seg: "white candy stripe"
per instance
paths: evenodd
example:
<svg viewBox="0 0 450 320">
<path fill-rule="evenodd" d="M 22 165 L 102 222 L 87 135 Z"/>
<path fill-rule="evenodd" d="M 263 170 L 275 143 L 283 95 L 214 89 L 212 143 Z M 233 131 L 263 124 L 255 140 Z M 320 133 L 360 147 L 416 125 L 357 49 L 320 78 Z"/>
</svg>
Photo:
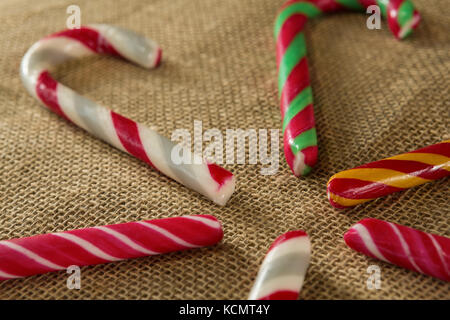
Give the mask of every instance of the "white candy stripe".
<svg viewBox="0 0 450 320">
<path fill-rule="evenodd" d="M 362 240 L 364 244 L 371 253 L 380 260 L 382 260 L 386 262 L 391 262 L 383 256 L 373 241 L 372 237 L 371 237 L 369 232 L 365 226 L 361 224 L 358 223 L 351 228 L 355 230 L 356 230 Z"/>
<path fill-rule="evenodd" d="M 0 271 L 0 278 L 13 279 L 17 278 L 21 278 L 21 276 L 13 275 L 5 272 L 1 270 Z"/>
<path fill-rule="evenodd" d="M 194 216 L 183 216 L 181 217 L 185 218 L 201 222 L 205 224 L 210 227 L 217 229 L 221 229 L 221 225 L 218 221 L 214 221 L 210 219 L 202 217 Z"/>
<path fill-rule="evenodd" d="M 426 233 L 427 235 L 431 240 L 437 251 L 441 261 L 442 265 L 443 265 L 447 275 L 450 275 L 449 266 L 447 265 L 445 257 L 443 255 L 443 251 L 440 245 L 436 240 L 432 234 L 430 234 Z"/>
<path fill-rule="evenodd" d="M 166 237 L 179 244 L 186 247 L 193 248 L 199 247 L 199 246 L 191 244 L 162 228 L 153 224 L 145 222 L 137 222 L 137 223 L 160 233 Z"/>
<path fill-rule="evenodd" d="M 208 166 L 205 162 L 198 164 L 175 164 L 170 156 L 175 144 L 154 131 L 136 123 L 138 127 L 138 133 L 145 152 L 155 167 L 168 176 L 188 187 L 204 195 L 219 205 L 224 205 L 233 193 L 235 185 L 235 179 L 232 175 L 228 180 L 218 182 L 212 176 Z M 83 42 L 64 35 L 58 36 L 54 35 L 37 42 L 29 49 L 22 60 L 20 72 L 23 83 L 31 95 L 44 104 L 50 103 L 44 99 L 38 98 L 38 77 L 44 72 L 50 71 L 56 66 L 68 60 L 97 53 L 88 48 Z M 78 126 L 122 151 L 127 152 L 118 135 L 111 116 L 111 111 L 93 102 L 58 82 L 56 92 L 58 104 L 63 114 Z M 94 25 L 89 27 L 98 32 L 100 36 L 97 50 L 101 49 L 101 44 L 109 43 L 123 57 L 141 66 L 148 68 L 155 67 L 161 55 L 161 50 L 155 42 L 131 31 L 110 25 Z M 42 90 L 48 89 L 45 84 L 41 82 Z"/>
<path fill-rule="evenodd" d="M 301 289 L 307 269 L 309 265 L 311 245 L 308 235 L 301 235 L 284 241 L 272 248 L 266 255 L 260 268 L 256 279 L 249 296 L 250 300 L 260 299 L 278 291 L 290 291 L 299 293 Z"/>
<path fill-rule="evenodd" d="M 299 288 L 301 288 L 304 280 L 304 275 L 297 275 L 295 276 L 282 276 L 278 277 L 266 282 L 262 281 L 256 283 L 249 296 L 249 300 L 257 300 L 267 296 L 281 290 L 285 290 L 290 291 L 299 292 Z"/>
<path fill-rule="evenodd" d="M 292 253 L 300 253 L 305 255 L 309 255 L 310 249 L 310 242 L 308 236 L 304 236 L 292 238 L 283 242 L 270 250 L 267 254 L 264 260 L 262 265 L 269 264 L 271 263 L 279 257 Z"/>
<path fill-rule="evenodd" d="M 105 232 L 113 236 L 118 240 L 124 243 L 135 250 L 144 253 L 148 255 L 155 255 L 160 253 L 156 252 L 147 249 L 138 244 L 131 239 L 129 237 L 106 226 L 98 226 L 100 227 L 95 227 L 95 228 Z"/>
<path fill-rule="evenodd" d="M 25 248 L 19 245 L 9 241 L 1 241 L 0 244 L 8 247 L 22 254 L 40 264 L 49 268 L 57 270 L 61 270 L 65 269 L 65 268 L 52 262 Z"/>
<path fill-rule="evenodd" d="M 122 259 L 115 257 L 114 257 L 106 253 L 91 243 L 70 233 L 55 233 L 51 234 L 62 238 L 63 238 L 76 244 L 84 249 L 93 255 L 94 255 L 104 260 L 111 261 L 118 261 Z"/>
<path fill-rule="evenodd" d="M 387 222 L 391 227 L 394 231 L 398 237 L 402 246 L 402 247 L 406 254 L 409 261 L 418 272 L 423 273 L 423 272 L 420 268 L 415 262 L 414 259 L 411 254 L 410 249 L 407 243 L 398 229 L 393 223 Z"/>
</svg>

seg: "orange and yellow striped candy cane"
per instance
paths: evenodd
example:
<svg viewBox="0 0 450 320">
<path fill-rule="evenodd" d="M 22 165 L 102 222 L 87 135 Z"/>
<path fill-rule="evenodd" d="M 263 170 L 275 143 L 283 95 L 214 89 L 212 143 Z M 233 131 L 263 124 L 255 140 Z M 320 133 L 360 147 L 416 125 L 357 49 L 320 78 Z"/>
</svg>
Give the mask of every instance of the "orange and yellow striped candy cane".
<svg viewBox="0 0 450 320">
<path fill-rule="evenodd" d="M 450 175 L 450 139 L 439 143 L 413 151 L 370 163 L 348 170 L 340 172 L 332 176 L 328 182 L 327 187 L 327 192 L 330 203 L 337 208 L 345 208 L 355 206 L 361 203 L 396 192 L 448 176 Z"/>
</svg>

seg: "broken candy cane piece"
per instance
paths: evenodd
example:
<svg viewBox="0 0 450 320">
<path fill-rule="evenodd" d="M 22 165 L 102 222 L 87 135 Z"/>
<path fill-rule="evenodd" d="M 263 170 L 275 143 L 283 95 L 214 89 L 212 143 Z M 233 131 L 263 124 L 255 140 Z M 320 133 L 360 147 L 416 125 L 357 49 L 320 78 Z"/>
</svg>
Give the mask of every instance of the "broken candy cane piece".
<svg viewBox="0 0 450 320">
<path fill-rule="evenodd" d="M 63 270 L 72 265 L 82 266 L 99 264 L 134 258 L 214 245 L 222 239 L 223 235 L 221 224 L 217 219 L 209 215 L 195 215 L 133 222 L 88 228 L 62 232 L 39 235 L 23 238 L 0 241 L 0 280 L 5 280 L 23 277 L 55 271 Z"/>
<path fill-rule="evenodd" d="M 94 54 L 105 54 L 126 59 L 144 68 L 153 68 L 159 64 L 161 57 L 161 50 L 156 43 L 132 32 L 118 27 L 107 25 L 92 25 L 64 31 L 49 36 L 35 43 L 28 51 L 22 59 L 20 72 L 22 80 L 29 93 L 58 115 L 74 123 L 105 142 L 142 160 L 173 179 L 207 197 L 220 205 L 224 205 L 230 197 L 234 190 L 235 182 L 234 176 L 228 171 L 216 165 L 194 160 L 192 164 L 177 164 L 173 161 L 171 153 L 176 144 L 147 127 L 99 105 L 84 97 L 53 79 L 49 72 L 53 68 L 59 64 L 68 60 Z M 185 149 L 185 154 L 192 158 L 189 150 Z"/>
<path fill-rule="evenodd" d="M 297 300 L 299 295 L 309 263 L 310 257 L 311 245 L 308 235 L 302 230 L 288 232 L 278 237 L 273 243 L 264 259 L 248 299 L 251 300 Z"/>
<path fill-rule="evenodd" d="M 347 9 L 363 11 L 371 5 L 379 5 L 383 16 L 387 18 L 390 29 L 397 38 L 404 38 L 417 26 L 420 20 L 420 16 L 412 4 L 410 0 L 294 0 L 286 2 L 280 10 L 275 23 L 275 35 L 277 51 L 278 85 L 282 122 L 285 158 L 295 176 L 305 175 L 309 173 L 317 161 L 318 150 L 313 107 L 313 98 L 306 56 L 306 45 L 303 31 L 307 19 L 316 17 L 322 14 Z"/>
<path fill-rule="evenodd" d="M 394 264 L 398 266 L 438 278 L 445 281 L 450 281 L 450 238 L 428 233 L 404 226 L 389 222 L 371 218 L 367 218 L 362 220 L 349 229 L 344 236 L 344 240 L 349 247 L 370 257 Z"/>
<path fill-rule="evenodd" d="M 355 168 L 337 173 L 330 178 L 327 185 L 327 192 L 330 203 L 337 208 L 345 208 L 355 206 L 361 203 L 396 192 L 435 180 L 443 178 L 450 175 L 450 140 L 449 140 L 410 152 L 366 164 Z"/>
</svg>

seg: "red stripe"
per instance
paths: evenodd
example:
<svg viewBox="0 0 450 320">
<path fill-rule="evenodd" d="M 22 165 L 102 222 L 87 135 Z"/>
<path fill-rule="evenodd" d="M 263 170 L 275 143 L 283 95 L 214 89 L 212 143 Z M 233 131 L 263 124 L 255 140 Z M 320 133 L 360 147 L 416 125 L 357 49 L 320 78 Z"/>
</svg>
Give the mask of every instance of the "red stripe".
<svg viewBox="0 0 450 320">
<path fill-rule="evenodd" d="M 295 175 L 293 168 L 295 157 L 289 144 L 285 142 L 284 145 L 284 152 L 286 160 L 287 163 L 294 175 Z"/>
<path fill-rule="evenodd" d="M 37 273 L 44 273 L 49 272 L 54 270 L 41 264 L 29 258 L 13 249 L 2 245 L 0 245 L 0 258 L 1 256 L 0 265 L 0 269 L 7 273 L 22 276 L 26 276 L 33 275 Z"/>
<path fill-rule="evenodd" d="M 229 180 L 233 177 L 232 173 L 217 165 L 212 163 L 207 163 L 208 168 L 211 176 L 213 180 L 217 182 L 219 185 L 219 189 Z"/>
<path fill-rule="evenodd" d="M 375 0 L 359 0 L 359 1 L 364 8 L 366 8 L 372 5 L 377 5 L 377 1 Z"/>
<path fill-rule="evenodd" d="M 290 0 L 288 1 L 287 1 L 281 6 L 280 11 L 281 11 L 288 6 L 294 3 L 303 2 L 308 2 L 313 4 L 321 10 L 321 11 L 326 12 L 334 12 L 345 8 L 334 0 Z"/>
<path fill-rule="evenodd" d="M 347 245 L 347 246 L 356 251 L 364 254 L 375 259 L 379 259 L 371 253 L 366 246 L 364 242 L 361 238 L 357 230 L 355 230 L 352 226 L 344 235 L 344 241 Z"/>
<path fill-rule="evenodd" d="M 316 162 L 317 164 L 318 154 L 318 147 L 316 146 L 310 146 L 300 151 L 304 154 L 304 160 L 305 164 L 311 167 L 315 166 Z"/>
<path fill-rule="evenodd" d="M 281 235 L 273 242 L 268 251 L 269 252 L 281 244 L 293 238 L 295 238 L 307 236 L 307 234 L 305 231 L 301 230 L 297 230 L 293 231 L 290 231 L 285 233 Z"/>
<path fill-rule="evenodd" d="M 408 255 L 405 251 L 401 243 L 400 239 L 390 225 L 386 222 L 375 219 L 368 219 L 364 219 L 358 223 L 366 227 L 376 246 L 380 253 L 390 262 L 406 268 L 412 270 L 418 271 L 408 259 Z"/>
<path fill-rule="evenodd" d="M 280 290 L 258 299 L 259 300 L 297 300 L 299 295 L 299 292 L 287 290 Z"/>
<path fill-rule="evenodd" d="M 142 144 L 138 129 L 136 122 L 135 122 L 112 111 L 111 110 L 111 115 L 114 127 L 121 142 L 125 149 L 132 155 L 156 168 L 148 157 L 146 153 Z"/>
<path fill-rule="evenodd" d="M 336 202 L 330 197 L 329 196 L 329 201 L 332 206 L 338 209 L 346 209 L 352 207 L 350 206 L 344 206 Z M 327 195 L 329 195 L 329 192 L 327 192 Z"/>
<path fill-rule="evenodd" d="M 388 2 L 387 9 L 387 19 L 389 27 L 392 32 L 396 38 L 399 38 L 401 28 L 398 22 L 398 10 L 404 0 L 391 0 Z"/>
<path fill-rule="evenodd" d="M 72 234 L 92 244 L 107 254 L 115 258 L 122 259 L 126 259 L 135 258 L 139 257 L 146 256 L 146 254 L 136 250 L 119 240 L 115 237 L 99 229 L 90 228 L 86 229 L 74 230 L 67 233 Z M 88 264 L 95 264 L 99 263 L 110 262 L 110 260 L 106 260 L 95 256 L 96 262 L 91 258 L 91 262 Z M 92 255 L 87 252 L 83 255 Z"/>
<path fill-rule="evenodd" d="M 293 69 L 289 75 L 282 89 L 281 98 L 281 111 L 283 115 L 285 110 L 288 108 L 292 100 L 310 84 L 308 68 L 306 56 L 300 60 L 300 61 Z"/>
<path fill-rule="evenodd" d="M 294 116 L 289 122 L 285 129 L 284 135 L 284 139 L 285 143 L 295 139 L 298 135 L 310 129 L 314 128 L 315 124 L 313 106 L 310 104 Z"/>
<path fill-rule="evenodd" d="M 423 272 L 423 273 L 428 274 L 446 281 L 450 281 L 450 276 L 446 270 L 432 241 L 427 234 L 421 231 L 398 225 L 397 226 L 406 241 L 409 245 L 411 255 L 416 263 Z M 447 249 L 450 244 L 450 239 L 447 239 Z"/>
<path fill-rule="evenodd" d="M 207 246 L 215 244 L 221 240 L 223 236 L 223 232 L 221 228 L 219 229 L 213 228 L 201 222 L 184 217 L 179 217 L 175 218 L 163 219 L 148 221 L 152 224 L 160 227 L 168 231 L 178 237 L 191 244 L 199 246 Z"/>
<path fill-rule="evenodd" d="M 157 56 L 155 63 L 155 67 L 159 66 L 161 62 L 162 56 L 162 50 L 160 49 L 158 49 Z"/>
<path fill-rule="evenodd" d="M 65 115 L 60 106 L 58 102 L 57 90 L 58 82 L 51 77 L 48 71 L 42 71 L 39 76 L 37 80 L 36 87 L 36 94 L 45 105 L 51 110 L 55 113 L 69 121 L 71 120 Z"/>
<path fill-rule="evenodd" d="M 450 158 L 450 143 L 439 143 L 433 145 L 416 150 L 409 152 L 410 153 L 428 153 L 441 155 Z"/>
<path fill-rule="evenodd" d="M 52 234 L 45 234 L 43 235 L 39 235 L 29 238 L 13 239 L 12 241 L 50 261 L 63 267 L 67 267 L 71 265 L 88 265 L 101 263 L 105 261 L 91 254 L 90 253 L 71 241 Z"/>
<path fill-rule="evenodd" d="M 96 30 L 86 27 L 82 27 L 78 29 L 70 29 L 50 35 L 48 38 L 61 37 L 67 37 L 75 40 L 81 43 L 88 48 L 93 51 L 99 54 L 106 54 L 114 56 L 121 56 L 119 52 L 113 47 L 111 43 L 107 40 Z"/>
<path fill-rule="evenodd" d="M 277 39 L 277 63 L 278 69 L 282 58 L 286 50 L 289 46 L 291 42 L 298 33 L 301 32 L 307 20 L 306 16 L 302 14 L 293 14 L 285 21 L 281 28 L 280 33 Z"/>
<path fill-rule="evenodd" d="M 378 168 L 389 169 L 394 170 L 425 179 L 436 180 L 450 175 L 450 172 L 432 165 L 429 165 L 421 162 L 405 160 L 393 160 L 385 159 L 369 163 L 356 168 Z"/>
<path fill-rule="evenodd" d="M 113 225 L 107 226 L 110 228 L 125 235 L 130 238 L 135 242 L 147 249 L 159 253 L 164 253 L 188 249 L 188 248 L 181 244 L 177 243 L 164 235 L 158 231 L 151 229 L 151 226 L 147 227 L 138 223 L 132 223 L 131 226 L 128 222 L 124 224 Z M 142 221 L 146 223 L 155 221 Z"/>
<path fill-rule="evenodd" d="M 332 193 L 338 196 L 350 199 L 365 199 L 376 198 L 380 197 L 396 192 L 404 190 L 405 189 L 390 186 L 378 182 L 364 181 L 356 179 L 346 178 L 333 178 L 328 184 L 327 191 Z"/>
</svg>

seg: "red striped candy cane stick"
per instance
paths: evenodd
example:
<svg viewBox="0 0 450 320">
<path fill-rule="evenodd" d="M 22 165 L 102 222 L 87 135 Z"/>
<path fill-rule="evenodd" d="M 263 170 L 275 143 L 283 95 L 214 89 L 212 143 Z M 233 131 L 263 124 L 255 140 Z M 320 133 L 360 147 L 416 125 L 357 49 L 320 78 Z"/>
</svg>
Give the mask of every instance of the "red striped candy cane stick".
<svg viewBox="0 0 450 320">
<path fill-rule="evenodd" d="M 445 281 L 450 281 L 450 238 L 424 232 L 408 227 L 389 222 L 371 218 L 367 218 L 360 221 L 347 231 L 344 236 L 344 240 L 349 247 L 370 257 L 381 260 L 415 271 L 438 278 Z"/>
<path fill-rule="evenodd" d="M 327 192 L 330 203 L 337 208 L 345 208 L 357 205 L 364 202 L 428 182 L 445 177 L 450 175 L 450 140 L 410 152 L 370 163 L 348 170 L 340 172 L 332 176 L 328 182 L 327 187 Z"/>
<path fill-rule="evenodd" d="M 285 157 L 290 168 L 296 176 L 308 174 L 316 163 L 318 150 L 313 108 L 313 97 L 310 82 L 306 56 L 306 47 L 303 29 L 308 18 L 313 18 L 325 13 L 346 9 L 363 10 L 371 5 L 379 5 L 382 14 L 388 21 L 389 26 L 394 35 L 400 39 L 405 37 L 418 25 L 420 17 L 410 0 L 290 0 L 285 3 L 280 10 L 275 22 L 275 35 L 277 46 L 278 85 L 281 109 Z"/>
<path fill-rule="evenodd" d="M 209 215 L 195 215 L 152 220 L 95 227 L 9 240 L 0 241 L 0 280 L 4 280 L 23 277 L 55 271 L 63 270 L 72 265 L 82 266 L 99 264 L 152 255 L 213 245 L 219 242 L 223 236 L 221 224 L 217 219 Z"/>
<path fill-rule="evenodd" d="M 106 54 L 126 59 L 145 68 L 153 68 L 159 64 L 161 57 L 161 49 L 152 41 L 130 31 L 108 25 L 93 25 L 75 29 L 63 31 L 44 38 L 33 45 L 24 56 L 21 65 L 21 74 L 22 80 L 29 93 L 54 112 L 115 147 L 132 155 L 144 161 L 171 178 L 204 195 L 220 205 L 224 205 L 234 191 L 235 180 L 231 173 L 217 165 L 199 161 L 189 164 L 174 162 L 171 153 L 175 144 L 169 140 L 150 129 L 91 101 L 53 79 L 49 73 L 50 69 L 67 60 L 94 54 Z M 190 151 L 186 149 L 184 153 L 190 155 Z"/>
<path fill-rule="evenodd" d="M 249 296 L 249 300 L 297 300 L 299 295 L 309 263 L 310 257 L 311 246 L 308 235 L 302 230 L 288 232 L 278 237 L 271 246 L 262 264 L 252 289 Z"/>
</svg>

